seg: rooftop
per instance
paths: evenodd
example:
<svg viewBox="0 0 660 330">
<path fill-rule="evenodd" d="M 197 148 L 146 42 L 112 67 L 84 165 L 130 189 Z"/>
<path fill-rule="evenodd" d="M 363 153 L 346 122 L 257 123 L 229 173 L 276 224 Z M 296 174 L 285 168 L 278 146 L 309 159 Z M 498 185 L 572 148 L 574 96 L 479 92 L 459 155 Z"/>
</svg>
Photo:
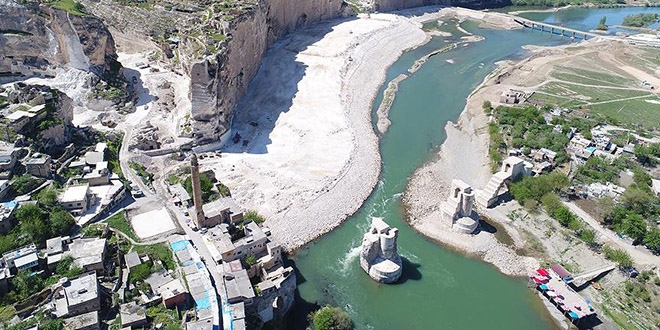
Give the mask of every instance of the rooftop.
<svg viewBox="0 0 660 330">
<path fill-rule="evenodd" d="M 246 270 L 241 268 L 239 259 L 231 262 L 222 264 L 223 268 L 223 276 L 227 293 L 227 299 L 231 301 L 232 300 L 238 299 L 242 300 L 255 298 L 255 294 Z M 240 271 L 236 269 L 240 267 Z"/>
<path fill-rule="evenodd" d="M 32 252 L 32 253 L 16 258 L 14 262 L 16 267 L 20 269 L 22 267 L 26 265 L 28 265 L 39 260 L 37 252 Z"/>
<path fill-rule="evenodd" d="M 137 236 L 143 239 L 160 235 L 176 230 L 176 227 L 167 209 L 164 207 L 159 209 L 154 210 L 136 215 L 131 220 L 131 224 Z"/>
<path fill-rule="evenodd" d="M 137 252 L 133 251 L 125 255 L 124 257 L 126 265 L 129 269 L 141 264 L 142 262 Z"/>
<path fill-rule="evenodd" d="M 72 317 L 64 319 L 63 321 L 66 329 L 85 329 L 94 325 L 98 326 L 99 322 L 98 315 L 98 311 L 93 311 L 91 312 Z"/>
<path fill-rule="evenodd" d="M 97 152 L 104 153 L 107 147 L 107 143 L 100 142 L 96 144 L 95 148 L 95 152 Z"/>
<path fill-rule="evenodd" d="M 130 302 L 125 304 L 120 305 L 120 314 L 122 327 L 128 325 L 138 322 L 143 322 L 147 320 L 146 313 L 146 307 L 138 305 L 134 302 Z"/>
<path fill-rule="evenodd" d="M 185 189 L 181 184 L 177 184 L 170 187 L 170 188 L 173 194 L 176 195 L 183 201 L 191 200 L 191 198 L 187 191 Z"/>
<path fill-rule="evenodd" d="M 88 151 L 90 152 L 86 152 L 84 158 L 85 158 L 85 162 L 89 165 L 94 165 L 100 162 L 104 161 L 104 153 L 100 152 L 92 151 Z"/>
<path fill-rule="evenodd" d="M 188 292 L 183 283 L 178 279 L 173 279 L 173 280 L 164 284 L 159 287 L 157 291 L 161 295 L 163 299 L 168 299 L 177 295 Z"/>
<path fill-rule="evenodd" d="M 28 244 L 30 245 L 23 246 L 17 249 L 7 252 L 3 254 L 3 258 L 11 258 L 15 259 L 27 254 L 34 252 L 36 252 L 36 246 L 33 244 Z"/>
<path fill-rule="evenodd" d="M 47 240 L 46 242 L 46 246 L 47 254 L 50 255 L 61 253 L 63 252 L 63 246 L 62 242 L 63 240 L 61 236 L 53 238 Z"/>
<path fill-rule="evenodd" d="M 98 286 L 96 274 L 93 271 L 68 281 L 64 286 L 65 295 L 69 306 L 81 304 L 98 298 Z"/>
<path fill-rule="evenodd" d="M 236 204 L 234 200 L 230 197 L 223 197 L 203 205 L 204 214 L 208 217 L 213 217 L 218 215 L 225 210 L 229 210 L 233 214 L 237 214 L 243 212 L 242 208 Z"/>
<path fill-rule="evenodd" d="M 8 202 L 0 203 L 0 221 L 9 218 L 18 205 L 18 202 L 12 201 Z M 0 180 L 0 187 L 2 187 L 7 180 Z"/>
<path fill-rule="evenodd" d="M 36 154 L 35 152 L 34 156 L 29 159 L 26 163 L 26 164 L 41 165 L 42 165 L 49 161 L 51 157 L 48 155 L 40 154 Z"/>
<path fill-rule="evenodd" d="M 71 186 L 67 188 L 62 196 L 61 195 L 60 202 L 62 203 L 82 201 L 85 199 L 89 189 L 89 187 L 86 183 L 86 185 L 81 185 Z"/>
<path fill-rule="evenodd" d="M 94 238 L 82 238 L 73 241 L 69 246 L 69 251 L 65 254 L 70 255 L 74 258 L 75 264 L 81 267 L 101 263 L 103 260 L 103 256 L 106 245 L 106 239 Z"/>
</svg>

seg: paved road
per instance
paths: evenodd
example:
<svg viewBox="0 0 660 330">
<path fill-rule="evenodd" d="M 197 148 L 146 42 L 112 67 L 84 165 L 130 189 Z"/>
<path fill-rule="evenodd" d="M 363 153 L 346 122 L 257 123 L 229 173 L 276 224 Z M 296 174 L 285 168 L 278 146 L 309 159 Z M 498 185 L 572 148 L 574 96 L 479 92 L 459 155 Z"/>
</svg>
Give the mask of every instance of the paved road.
<svg viewBox="0 0 660 330">
<path fill-rule="evenodd" d="M 215 262 L 211 254 L 205 244 L 202 236 L 198 231 L 194 231 L 185 221 L 190 218 L 184 215 L 182 209 L 169 202 L 169 200 L 165 185 L 161 180 L 154 183 L 154 187 L 157 195 L 161 197 L 161 199 L 167 201 L 162 204 L 168 208 L 175 217 L 179 225 L 192 242 L 198 252 L 203 259 L 207 269 L 213 278 L 215 288 L 217 293 L 221 296 L 218 291 L 217 283 L 221 283 L 222 277 L 218 270 L 218 266 Z"/>
<path fill-rule="evenodd" d="M 569 202 L 564 202 L 564 205 L 590 225 L 594 230 L 607 240 L 615 244 L 619 248 L 629 253 L 635 263 L 643 265 L 648 265 L 660 266 L 660 257 L 654 255 L 642 246 L 636 247 L 624 241 L 620 238 L 612 231 L 604 227 L 595 219 L 583 210 L 573 203 Z"/>
</svg>

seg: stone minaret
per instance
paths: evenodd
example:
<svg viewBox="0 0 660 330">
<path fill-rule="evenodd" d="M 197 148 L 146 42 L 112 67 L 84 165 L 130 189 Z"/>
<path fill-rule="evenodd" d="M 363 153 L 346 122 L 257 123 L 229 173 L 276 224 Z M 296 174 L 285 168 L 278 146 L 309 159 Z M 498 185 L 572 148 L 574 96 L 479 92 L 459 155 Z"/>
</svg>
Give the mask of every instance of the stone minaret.
<svg viewBox="0 0 660 330">
<path fill-rule="evenodd" d="M 199 166 L 196 154 L 193 153 L 191 160 L 191 179 L 193 194 L 193 198 L 195 213 L 193 220 L 198 228 L 202 228 L 205 224 L 205 215 L 203 209 L 202 194 L 200 182 Z"/>
</svg>

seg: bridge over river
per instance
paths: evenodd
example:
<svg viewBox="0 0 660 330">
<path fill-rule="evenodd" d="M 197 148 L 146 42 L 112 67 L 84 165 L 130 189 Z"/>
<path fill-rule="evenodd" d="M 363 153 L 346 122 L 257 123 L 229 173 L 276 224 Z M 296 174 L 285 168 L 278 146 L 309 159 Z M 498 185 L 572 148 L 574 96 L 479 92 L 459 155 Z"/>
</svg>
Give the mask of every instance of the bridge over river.
<svg viewBox="0 0 660 330">
<path fill-rule="evenodd" d="M 595 33 L 587 32 L 569 28 L 546 23 L 538 22 L 530 20 L 520 17 L 516 17 L 512 19 L 523 27 L 530 28 L 533 30 L 537 30 L 554 34 L 575 38 L 581 38 L 585 40 L 589 38 L 596 37 L 602 37 L 604 36 Z"/>
</svg>

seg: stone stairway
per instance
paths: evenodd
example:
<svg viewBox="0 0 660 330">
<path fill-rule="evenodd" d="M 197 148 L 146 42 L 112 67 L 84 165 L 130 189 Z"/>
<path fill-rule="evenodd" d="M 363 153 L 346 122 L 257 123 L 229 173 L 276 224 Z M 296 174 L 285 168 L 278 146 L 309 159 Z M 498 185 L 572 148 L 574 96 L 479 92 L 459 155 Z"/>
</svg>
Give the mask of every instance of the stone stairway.
<svg viewBox="0 0 660 330">
<path fill-rule="evenodd" d="M 476 200 L 479 205 L 486 208 L 490 207 L 497 199 L 502 186 L 504 185 L 506 180 L 508 180 L 511 176 L 511 174 L 507 172 L 501 171 L 494 174 L 484 188 L 477 193 Z"/>
</svg>

